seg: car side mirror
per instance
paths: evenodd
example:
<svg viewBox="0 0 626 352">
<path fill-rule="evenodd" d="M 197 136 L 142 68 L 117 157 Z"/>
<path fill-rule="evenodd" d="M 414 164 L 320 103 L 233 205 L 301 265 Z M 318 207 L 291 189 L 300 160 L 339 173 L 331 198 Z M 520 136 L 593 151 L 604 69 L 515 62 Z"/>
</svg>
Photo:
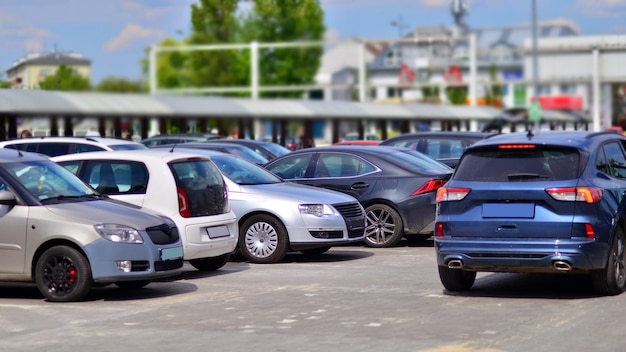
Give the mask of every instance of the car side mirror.
<svg viewBox="0 0 626 352">
<path fill-rule="evenodd" d="M 12 192 L 8 191 L 0 191 L 0 205 L 15 205 L 17 204 L 17 200 L 15 196 Z"/>
</svg>

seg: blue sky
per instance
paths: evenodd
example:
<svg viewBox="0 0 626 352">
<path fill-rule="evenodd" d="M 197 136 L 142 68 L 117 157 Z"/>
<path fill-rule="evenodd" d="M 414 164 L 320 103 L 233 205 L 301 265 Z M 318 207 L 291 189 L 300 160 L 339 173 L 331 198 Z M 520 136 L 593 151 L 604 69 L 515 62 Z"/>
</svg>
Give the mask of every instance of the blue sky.
<svg viewBox="0 0 626 352">
<path fill-rule="evenodd" d="M 27 53 L 52 50 L 80 52 L 92 61 L 92 83 L 96 84 L 105 77 L 115 76 L 138 80 L 142 78 L 140 61 L 144 56 L 144 48 L 167 37 L 181 38 L 190 32 L 190 6 L 198 0 L 0 0 L 0 68 L 3 74 L 18 59 Z M 334 40 L 358 37 L 369 39 L 393 38 L 398 36 L 400 27 L 391 25 L 394 21 L 403 25 L 406 32 L 415 27 L 438 26 L 450 26 L 453 21 L 450 11 L 450 0 L 319 0 L 326 14 L 327 38 Z M 626 34 L 626 0 L 536 0 L 538 21 L 569 19 L 577 24 L 581 35 Z M 470 0 L 470 13 L 466 20 L 470 27 L 500 27 L 531 22 L 532 0 Z"/>
</svg>

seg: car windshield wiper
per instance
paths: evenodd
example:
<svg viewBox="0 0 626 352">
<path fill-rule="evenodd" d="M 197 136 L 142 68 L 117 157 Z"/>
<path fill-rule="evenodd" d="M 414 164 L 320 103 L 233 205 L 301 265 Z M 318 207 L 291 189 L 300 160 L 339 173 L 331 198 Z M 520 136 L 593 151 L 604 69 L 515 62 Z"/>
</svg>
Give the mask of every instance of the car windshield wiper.
<svg viewBox="0 0 626 352">
<path fill-rule="evenodd" d="M 55 201 L 72 200 L 79 199 L 97 199 L 108 198 L 108 196 L 107 195 L 99 194 L 94 193 L 94 194 L 72 195 L 60 195 L 43 199 L 41 201 L 42 203 L 46 202 Z"/>
<path fill-rule="evenodd" d="M 535 173 L 511 173 L 513 174 L 508 174 L 507 176 L 509 180 L 529 179 L 550 178 L 550 176 L 548 175 L 542 175 Z"/>
</svg>

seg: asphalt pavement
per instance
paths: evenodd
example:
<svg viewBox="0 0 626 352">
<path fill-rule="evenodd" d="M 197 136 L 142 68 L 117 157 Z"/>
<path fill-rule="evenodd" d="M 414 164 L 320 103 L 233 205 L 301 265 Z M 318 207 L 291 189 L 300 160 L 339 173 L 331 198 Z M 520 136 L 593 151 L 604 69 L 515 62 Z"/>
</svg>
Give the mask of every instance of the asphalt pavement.
<svg viewBox="0 0 626 352">
<path fill-rule="evenodd" d="M 45 301 L 32 284 L 0 283 L 0 351 L 108 351 L 382 351 L 490 352 L 495 351 L 616 351 L 623 348 L 621 339 L 626 321 L 626 294 L 615 296 L 598 296 L 591 290 L 588 278 L 583 276 L 506 274 L 480 273 L 471 292 L 452 294 L 444 290 L 438 279 L 433 243 L 429 241 L 415 243 L 402 242 L 398 247 L 377 249 L 359 246 L 335 247 L 319 257 L 307 257 L 298 253 L 290 254 L 280 263 L 263 265 L 234 260 L 213 274 L 200 272 L 187 265 L 182 276 L 150 284 L 142 289 L 129 291 L 110 286 L 94 289 L 83 303 L 52 303 Z"/>
</svg>

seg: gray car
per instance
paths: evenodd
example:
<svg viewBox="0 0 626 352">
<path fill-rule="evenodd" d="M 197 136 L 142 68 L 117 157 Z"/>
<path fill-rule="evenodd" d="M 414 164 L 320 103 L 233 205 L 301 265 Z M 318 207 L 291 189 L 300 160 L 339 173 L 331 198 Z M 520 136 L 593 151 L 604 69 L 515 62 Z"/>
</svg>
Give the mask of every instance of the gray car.
<svg viewBox="0 0 626 352">
<path fill-rule="evenodd" d="M 363 208 L 356 199 L 351 196 L 338 192 L 284 181 L 265 169 L 243 159 L 224 153 L 206 150 L 176 148 L 177 152 L 196 153 L 209 156 L 223 174 L 228 187 L 230 204 L 238 219 L 239 227 L 238 249 L 246 259 L 255 263 L 273 263 L 282 260 L 288 251 L 299 251 L 306 254 L 321 254 L 333 246 L 363 241 L 365 234 L 365 216 Z"/>
<path fill-rule="evenodd" d="M 50 301 L 74 301 L 82 299 L 89 291 L 93 284 L 105 284 L 114 283 L 123 288 L 135 288 L 143 286 L 155 279 L 179 274 L 183 265 L 183 249 L 176 226 L 170 219 L 147 212 L 99 194 L 68 171 L 41 155 L 13 150 L 0 150 L 0 280 L 35 282 L 40 292 Z"/>
</svg>

